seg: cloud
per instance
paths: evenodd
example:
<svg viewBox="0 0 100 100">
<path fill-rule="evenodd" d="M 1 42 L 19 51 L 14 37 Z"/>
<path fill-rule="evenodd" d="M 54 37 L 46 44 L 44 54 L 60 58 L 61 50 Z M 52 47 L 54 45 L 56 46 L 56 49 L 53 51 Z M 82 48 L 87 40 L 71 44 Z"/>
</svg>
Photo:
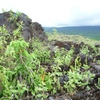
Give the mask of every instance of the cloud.
<svg viewBox="0 0 100 100">
<path fill-rule="evenodd" d="M 17 1 L 12 0 L 6 1 L 8 0 L 1 0 L 0 5 L 0 9 L 10 10 L 11 8 L 13 11 L 17 11 L 17 10 L 26 14 L 35 22 L 35 21 L 40 23 L 44 26 L 68 26 L 91 25 L 100 25 L 100 11 L 99 0 L 15 0 Z"/>
</svg>

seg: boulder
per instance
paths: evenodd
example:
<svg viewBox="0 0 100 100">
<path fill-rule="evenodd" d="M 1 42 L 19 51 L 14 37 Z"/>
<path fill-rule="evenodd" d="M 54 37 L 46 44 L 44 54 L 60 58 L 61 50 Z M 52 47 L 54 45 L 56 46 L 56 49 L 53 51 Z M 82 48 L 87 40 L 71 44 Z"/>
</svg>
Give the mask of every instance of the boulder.
<svg viewBox="0 0 100 100">
<path fill-rule="evenodd" d="M 23 13 L 20 13 L 18 16 L 18 13 L 14 13 L 13 11 L 10 11 L 2 13 L 0 15 L 0 26 L 1 26 L 5 25 L 7 30 L 8 30 L 9 34 L 12 34 L 13 31 L 18 28 L 18 27 L 17 23 L 22 21 L 23 23 L 23 28 L 21 30 L 21 34 L 26 41 L 30 41 L 28 40 L 32 38 L 32 37 L 37 38 L 41 41 L 48 41 L 48 37 L 46 35 L 42 26 L 37 22 L 32 22 L 32 21 L 28 16 Z"/>
<path fill-rule="evenodd" d="M 60 76 L 59 82 L 61 82 L 59 83 L 63 85 L 65 83 L 63 82 L 68 82 L 69 78 L 68 80 L 68 75 L 62 75 L 64 76 Z"/>
<path fill-rule="evenodd" d="M 97 59 L 95 60 L 100 60 L 100 54 L 95 57 Z"/>
<path fill-rule="evenodd" d="M 100 47 L 100 43 L 96 43 L 95 46 L 96 47 Z"/>
<path fill-rule="evenodd" d="M 83 45 L 86 45 L 82 42 L 79 44 L 73 41 L 63 41 L 53 40 L 52 39 L 51 44 L 52 47 L 57 46 L 60 48 L 65 48 L 66 50 L 70 50 L 73 45 L 74 49 L 74 54 L 76 54 L 76 55 L 80 53 L 80 49 L 81 49 Z"/>
<path fill-rule="evenodd" d="M 79 54 L 80 61 L 83 67 L 84 64 L 88 64 L 89 65 L 93 62 L 93 58 L 89 57 L 91 56 L 87 56 L 84 54 Z"/>
<path fill-rule="evenodd" d="M 100 72 L 100 65 L 94 65 L 95 69 L 99 72 Z"/>
</svg>

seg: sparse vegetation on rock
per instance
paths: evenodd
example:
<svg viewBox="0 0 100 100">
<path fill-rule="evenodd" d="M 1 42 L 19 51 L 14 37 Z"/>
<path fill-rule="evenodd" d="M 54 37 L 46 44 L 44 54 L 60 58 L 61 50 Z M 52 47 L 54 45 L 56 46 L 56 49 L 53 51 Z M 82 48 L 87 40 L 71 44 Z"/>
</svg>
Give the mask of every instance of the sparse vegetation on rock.
<svg viewBox="0 0 100 100">
<path fill-rule="evenodd" d="M 78 41 L 79 37 L 74 38 L 74 36 L 59 35 L 55 33 L 56 34 L 50 35 L 48 33 L 48 38 L 47 36 L 44 31 L 44 30 L 40 24 L 36 22 L 34 24 L 26 15 L 22 13 L 18 13 L 18 14 L 11 11 L 9 12 L 5 12 L 1 14 L 0 15 L 0 70 L 0 100 L 63 100 L 71 100 L 69 99 L 76 100 L 87 100 L 85 99 L 94 100 L 99 100 L 100 96 L 99 97 L 100 91 L 100 41 L 96 41 L 87 39 L 81 37 L 81 41 Z M 72 39 L 74 40 L 69 40 Z"/>
</svg>

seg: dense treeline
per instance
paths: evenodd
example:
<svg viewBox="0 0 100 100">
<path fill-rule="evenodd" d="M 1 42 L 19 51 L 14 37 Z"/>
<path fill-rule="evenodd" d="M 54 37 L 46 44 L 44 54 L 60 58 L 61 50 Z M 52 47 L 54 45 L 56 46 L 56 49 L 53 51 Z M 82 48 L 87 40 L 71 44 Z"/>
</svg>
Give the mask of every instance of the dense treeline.
<svg viewBox="0 0 100 100">
<path fill-rule="evenodd" d="M 92 38 L 93 39 L 100 40 L 100 26 L 80 26 L 76 27 L 47 27 L 49 28 L 45 27 L 45 31 L 48 32 L 52 33 L 52 30 L 55 29 L 56 29 L 58 33 L 63 33 L 69 35 L 80 35 Z"/>
</svg>

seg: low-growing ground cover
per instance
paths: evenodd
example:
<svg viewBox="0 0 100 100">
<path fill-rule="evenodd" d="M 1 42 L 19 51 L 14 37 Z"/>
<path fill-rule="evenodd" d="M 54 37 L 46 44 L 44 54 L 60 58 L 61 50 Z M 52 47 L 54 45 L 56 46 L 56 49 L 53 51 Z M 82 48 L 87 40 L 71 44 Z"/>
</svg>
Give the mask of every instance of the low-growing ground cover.
<svg viewBox="0 0 100 100">
<path fill-rule="evenodd" d="M 10 36 L 8 36 L 8 33 L 3 34 L 1 29 L 1 32 L 3 36 L 0 37 L 0 67 L 0 77 L 1 75 L 0 84 L 0 99 L 3 100 L 13 100 L 18 99 L 16 100 L 22 99 L 22 100 L 30 98 L 31 100 L 40 98 L 44 100 L 45 99 L 49 98 L 58 97 L 62 94 L 66 95 L 65 98 L 73 98 L 73 100 L 77 97 L 78 98 L 82 96 L 81 95 L 85 96 L 80 92 L 85 92 L 87 96 L 93 96 L 92 92 L 91 94 L 91 89 L 92 91 L 96 90 L 95 91 L 100 89 L 100 78 L 99 78 L 95 76 L 99 74 L 100 60 L 100 47 L 96 47 L 95 44 L 88 44 L 82 43 L 82 39 L 81 42 L 77 41 L 71 41 L 69 40 L 71 36 L 65 36 L 67 41 L 66 43 L 69 43 L 68 40 L 71 44 L 68 50 L 64 47 L 60 48 L 60 45 L 57 46 L 56 43 L 60 43 L 59 42 L 60 37 L 63 40 L 63 36 L 64 35 L 57 35 L 53 38 L 47 43 L 43 42 L 42 44 L 39 40 L 32 39 L 32 45 L 31 45 L 22 38 L 20 36 L 16 40 L 16 35 Z M 11 41 L 9 43 L 6 37 L 6 36 L 10 37 Z M 75 49 L 79 49 L 78 53 L 75 53 Z M 71 39 L 75 39 L 74 37 L 73 35 Z M 56 40 L 55 41 L 53 40 L 57 38 L 59 41 Z M 61 41 L 62 45 L 65 42 Z M 79 40 L 78 36 L 75 36 Z M 80 95 L 79 97 L 76 95 Z M 51 38 L 52 36 L 48 37 Z M 83 38 L 82 36 L 81 39 Z M 95 67 L 97 66 L 98 68 Z M 85 41 L 85 37 L 84 40 Z"/>
</svg>

